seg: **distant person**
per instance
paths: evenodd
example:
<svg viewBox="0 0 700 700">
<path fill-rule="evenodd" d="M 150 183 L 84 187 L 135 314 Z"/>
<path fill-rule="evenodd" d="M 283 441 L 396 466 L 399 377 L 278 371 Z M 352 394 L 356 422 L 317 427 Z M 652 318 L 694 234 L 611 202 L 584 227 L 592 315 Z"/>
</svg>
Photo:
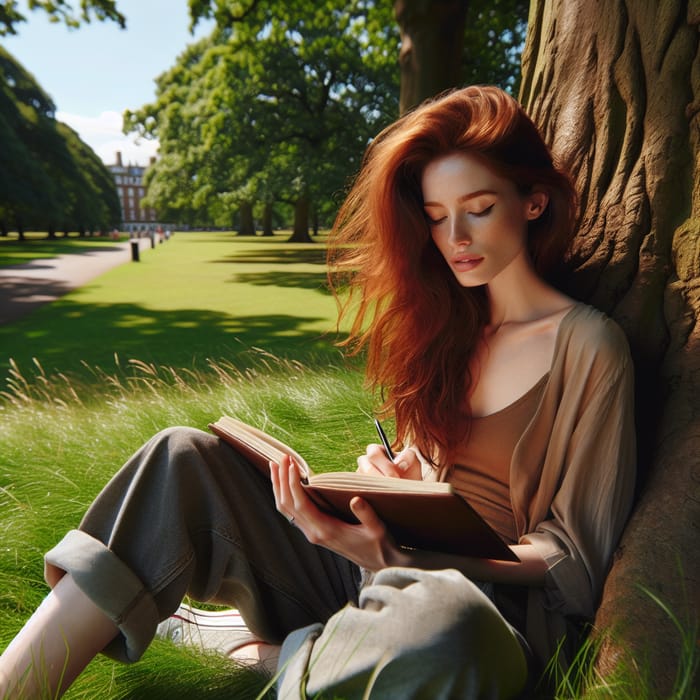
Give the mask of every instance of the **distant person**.
<svg viewBox="0 0 700 700">
<path fill-rule="evenodd" d="M 235 450 L 210 434 L 185 427 L 166 430 L 141 447 L 98 496 L 79 525 L 46 555 L 46 579 L 53 590 L 0 658 L 0 695 L 12 698 L 22 677 L 31 696 L 45 679 L 50 694 L 63 692 L 97 652 L 135 662 L 149 645 L 159 624 L 177 610 L 184 596 L 236 606 L 255 637 L 231 640 L 232 657 L 279 663 L 279 697 L 363 698 L 371 685 L 371 698 L 513 698 L 529 686 L 560 645 L 563 659 L 571 659 L 587 622 L 593 618 L 614 550 L 631 507 L 635 469 L 632 366 L 623 332 L 601 313 L 566 296 L 545 280 L 571 243 L 576 198 L 568 177 L 556 167 L 535 126 L 512 97 L 494 87 L 469 87 L 425 103 L 383 131 L 370 145 L 362 169 L 336 219 L 331 239 L 333 267 L 349 278 L 356 315 L 350 345 L 367 349 L 367 377 L 382 388 L 388 410 L 394 414 L 401 447 L 394 462 L 375 444 L 357 459 L 360 473 L 447 480 L 474 505 L 519 557 L 519 564 L 398 548 L 368 503 L 356 497 L 351 503 L 359 524 L 348 524 L 322 513 L 304 493 L 296 466 L 288 459 L 271 464 L 271 484 Z"/>
</svg>

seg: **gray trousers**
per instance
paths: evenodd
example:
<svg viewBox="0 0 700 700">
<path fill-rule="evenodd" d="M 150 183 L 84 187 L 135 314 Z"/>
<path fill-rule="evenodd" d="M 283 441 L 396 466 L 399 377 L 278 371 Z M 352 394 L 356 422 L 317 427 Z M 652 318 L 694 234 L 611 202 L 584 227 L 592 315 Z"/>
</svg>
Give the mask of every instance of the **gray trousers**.
<svg viewBox="0 0 700 700">
<path fill-rule="evenodd" d="M 278 687 L 279 698 L 325 697 L 362 698 L 371 687 L 371 698 L 503 698 L 516 696 L 527 680 L 527 665 L 521 641 L 490 600 L 460 572 L 394 568 L 380 571 L 369 585 L 360 588 L 360 572 L 354 564 L 324 548 L 313 545 L 276 510 L 269 481 L 230 447 L 211 434 L 188 428 L 174 428 L 161 432 L 143 446 L 110 481 L 88 510 L 78 530 L 71 531 L 45 556 L 46 578 L 52 584 L 68 571 L 80 588 L 118 625 L 120 633 L 104 652 L 123 661 L 137 661 L 153 638 L 158 623 L 175 611 L 186 593 L 196 600 L 236 606 L 254 635 L 271 643 L 282 643 Z"/>
</svg>

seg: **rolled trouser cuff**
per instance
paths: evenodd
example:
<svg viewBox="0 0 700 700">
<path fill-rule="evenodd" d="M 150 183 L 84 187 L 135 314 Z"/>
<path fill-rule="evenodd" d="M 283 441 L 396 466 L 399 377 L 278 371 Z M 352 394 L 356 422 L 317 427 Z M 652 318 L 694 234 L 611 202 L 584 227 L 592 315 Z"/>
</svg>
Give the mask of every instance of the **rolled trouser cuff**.
<svg viewBox="0 0 700 700">
<path fill-rule="evenodd" d="M 80 590 L 116 624 L 120 633 L 103 651 L 106 655 L 124 662 L 138 661 L 152 640 L 159 620 L 158 611 L 152 596 L 140 580 L 123 561 L 100 541 L 80 530 L 71 530 L 56 546 L 45 555 L 45 579 L 52 587 L 64 573 L 69 573 Z"/>
</svg>

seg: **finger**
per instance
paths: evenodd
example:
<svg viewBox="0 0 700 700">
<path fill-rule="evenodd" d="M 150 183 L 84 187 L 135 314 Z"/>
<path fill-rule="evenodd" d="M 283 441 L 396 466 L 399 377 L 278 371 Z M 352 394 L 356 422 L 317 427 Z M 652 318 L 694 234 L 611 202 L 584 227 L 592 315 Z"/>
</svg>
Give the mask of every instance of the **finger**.
<svg viewBox="0 0 700 700">
<path fill-rule="evenodd" d="M 374 531 L 385 532 L 385 525 L 368 502 L 361 497 L 355 496 L 350 501 L 350 507 L 355 517 L 359 520 L 360 524 Z"/>
<path fill-rule="evenodd" d="M 395 460 L 396 466 L 402 478 L 418 480 L 422 479 L 422 465 L 415 451 L 409 447 L 403 450 L 396 456 Z"/>
<path fill-rule="evenodd" d="M 293 458 L 289 457 L 289 462 L 287 470 L 287 486 L 289 494 L 293 501 L 295 508 L 302 504 L 306 498 L 306 494 L 303 488 L 301 478 L 301 473 L 298 466 L 295 462 Z"/>
<path fill-rule="evenodd" d="M 279 464 L 271 460 L 269 462 L 270 475 L 276 507 L 279 512 L 280 509 L 280 498 L 281 494 L 280 489 Z"/>
<path fill-rule="evenodd" d="M 393 461 L 388 458 L 382 445 L 375 444 L 371 444 L 367 446 L 365 458 L 371 466 L 370 471 L 364 472 L 369 474 L 373 473 L 385 476 L 396 477 L 400 477 L 401 473 L 397 468 Z"/>
<path fill-rule="evenodd" d="M 278 504 L 278 510 L 289 519 L 289 518 L 297 515 L 293 494 L 290 489 L 290 461 L 289 457 L 284 455 L 277 464 Z"/>
<path fill-rule="evenodd" d="M 357 458 L 357 471 L 362 474 L 380 476 L 384 473 L 376 466 L 372 462 L 367 455 L 362 455 Z"/>
<path fill-rule="evenodd" d="M 280 470 L 280 465 L 273 461 L 269 462 L 270 475 L 275 503 L 276 508 L 281 515 L 287 519 L 290 523 L 294 523 L 294 514 L 289 514 L 289 508 L 286 504 L 282 491 L 279 472 Z"/>
</svg>

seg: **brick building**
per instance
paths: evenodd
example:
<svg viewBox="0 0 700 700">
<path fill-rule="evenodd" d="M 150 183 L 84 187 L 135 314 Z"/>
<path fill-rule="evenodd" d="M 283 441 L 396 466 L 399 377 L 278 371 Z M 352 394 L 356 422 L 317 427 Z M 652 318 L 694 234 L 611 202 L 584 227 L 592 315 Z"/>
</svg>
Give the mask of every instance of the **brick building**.
<svg viewBox="0 0 700 700">
<path fill-rule="evenodd" d="M 138 165 L 123 165 L 121 152 L 116 151 L 116 164 L 106 165 L 114 178 L 121 206 L 122 218 L 122 229 L 131 232 L 138 232 L 146 230 L 153 230 L 158 227 L 155 210 L 141 206 L 141 200 L 145 195 L 145 188 L 143 184 L 143 178 L 146 168 Z"/>
</svg>

